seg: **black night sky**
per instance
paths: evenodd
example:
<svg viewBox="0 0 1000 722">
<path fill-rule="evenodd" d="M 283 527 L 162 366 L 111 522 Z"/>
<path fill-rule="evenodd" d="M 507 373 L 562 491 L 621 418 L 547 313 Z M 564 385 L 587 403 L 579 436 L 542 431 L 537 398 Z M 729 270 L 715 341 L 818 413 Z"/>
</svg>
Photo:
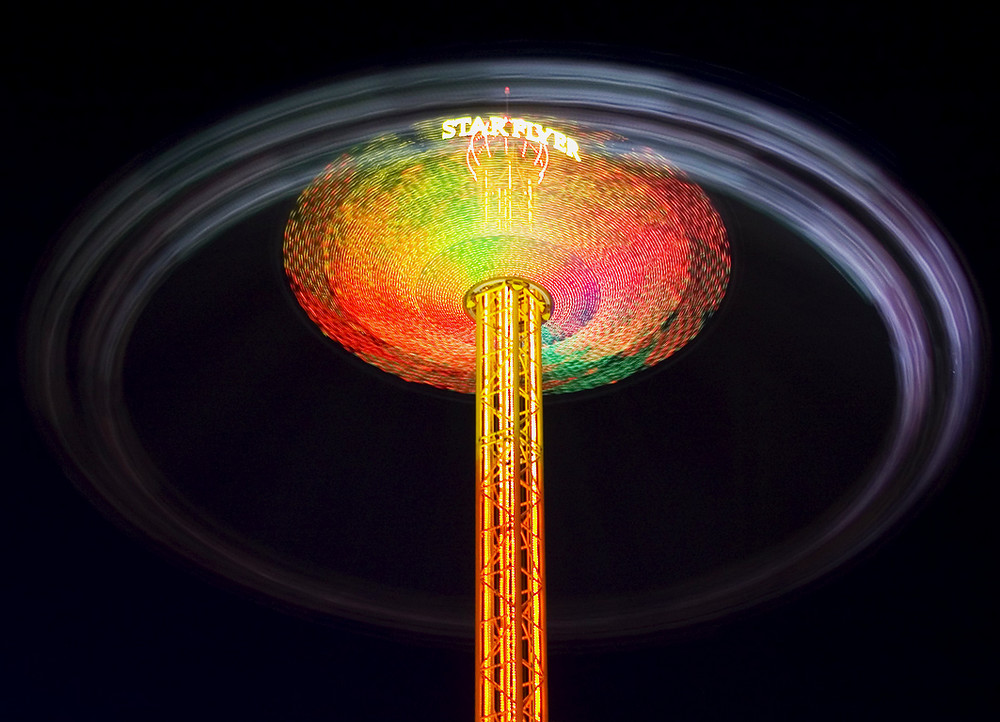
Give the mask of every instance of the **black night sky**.
<svg viewBox="0 0 1000 722">
<path fill-rule="evenodd" d="M 33 421 L 20 389 L 16 337 L 34 270 L 72 215 L 114 174 L 212 123 L 275 97 L 350 75 L 417 62 L 504 55 L 573 55 L 669 67 L 742 88 L 826 124 L 887 166 L 947 229 L 981 287 L 984 309 L 994 305 L 995 224 L 986 222 L 996 188 L 986 108 L 994 65 L 987 52 L 987 22 L 954 8 L 878 10 L 866 5 L 772 11 L 689 4 L 652 10 L 630 2 L 546 7 L 527 4 L 299 8 L 76 10 L 68 15 L 25 5 L 10 18 L 5 47 L 7 269 L 9 442 L 3 526 L 6 616 L 0 718 L 12 720 L 463 720 L 472 716 L 472 642 L 442 643 L 388 629 L 293 612 L 191 568 L 105 516 L 76 488 Z M 159 292 L 134 333 L 125 379 L 131 415 L 150 455 L 200 511 L 276 555 L 459 600 L 473 581 L 450 570 L 471 568 L 472 494 L 472 405 L 445 395 L 412 392 L 327 346 L 295 310 L 269 239 L 288 209 L 276 208 L 214 245 Z M 725 202 L 723 213 L 776 244 L 734 250 L 734 284 L 714 327 L 665 369 L 611 393 L 554 403 L 546 411 L 548 479 L 602 478 L 587 456 L 618 459 L 606 472 L 608 500 L 582 497 L 551 481 L 550 554 L 569 561 L 549 581 L 568 609 L 606 586 L 626 601 L 646 593 L 646 573 L 690 575 L 770 544 L 825 508 L 874 451 L 891 404 L 891 370 L 877 319 L 850 304 L 823 318 L 840 281 L 809 256 L 779 255 L 780 230 Z M 995 594 L 988 591 L 994 556 L 990 439 L 990 403 L 944 484 L 908 520 L 858 558 L 803 589 L 725 619 L 628 643 L 554 644 L 550 660 L 551 721 L 700 720 L 990 719 L 997 713 Z M 747 367 L 770 382 L 782 422 L 760 430 L 741 404 L 762 402 L 741 385 Z M 725 341 L 778 314 L 785 324 L 746 358 L 727 357 Z M 780 507 L 739 501 L 741 487 L 726 474 L 735 466 L 788 503 Z M 330 471 L 376 483 L 349 488 L 269 483 L 277 476 L 317 480 Z M 655 486 L 667 461 L 700 491 Z M 781 464 L 811 473 L 809 489 L 782 488 Z M 659 398 L 685 399 L 650 423 L 641 423 Z M 798 367 L 785 364 L 792 336 L 809 348 Z M 403 483 L 403 467 L 435 480 L 425 491 Z M 684 510 L 658 533 L 657 503 Z M 226 382 L 238 367 L 242 386 L 258 389 L 252 403 Z M 445 444 L 433 465 L 425 456 L 438 439 L 458 437 L 470 444 Z M 439 481 L 439 470 L 468 469 L 469 483 Z M 835 407 L 842 413 L 816 424 L 810 409 Z M 357 424 L 331 408 L 370 409 Z M 407 550 L 396 568 L 386 562 L 394 545 Z M 285 375 L 288 348 L 305 349 Z M 729 440 L 729 455 L 714 453 L 720 434 Z M 792 298 L 816 303 L 787 313 Z M 314 511 L 300 527 L 300 501 Z M 623 438 L 647 451 L 624 453 Z M 841 386 L 815 381 L 828 371 Z M 417 422 L 416 439 L 398 441 Z M 377 496 L 391 500 L 375 515 Z"/>
</svg>

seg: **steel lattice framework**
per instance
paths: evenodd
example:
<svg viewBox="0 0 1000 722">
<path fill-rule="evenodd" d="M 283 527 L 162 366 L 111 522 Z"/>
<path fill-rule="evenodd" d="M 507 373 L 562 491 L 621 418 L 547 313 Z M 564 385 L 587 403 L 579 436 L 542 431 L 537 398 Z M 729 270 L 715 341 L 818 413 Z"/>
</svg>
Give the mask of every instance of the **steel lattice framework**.
<svg viewBox="0 0 1000 722">
<path fill-rule="evenodd" d="M 509 278 L 481 283 L 468 292 L 465 305 L 476 320 L 477 354 L 476 374 L 477 444 L 477 572 L 478 590 L 476 606 L 477 716 L 483 722 L 542 722 L 547 719 L 542 464 L 541 326 L 551 312 L 551 301 L 546 291 L 525 279 Z"/>
</svg>

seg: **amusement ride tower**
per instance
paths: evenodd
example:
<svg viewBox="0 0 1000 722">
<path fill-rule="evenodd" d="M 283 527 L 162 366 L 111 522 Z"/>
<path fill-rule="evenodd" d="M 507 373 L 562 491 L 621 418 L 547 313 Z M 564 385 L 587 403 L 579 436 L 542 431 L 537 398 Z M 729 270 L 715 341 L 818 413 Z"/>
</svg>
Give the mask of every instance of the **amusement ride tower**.
<svg viewBox="0 0 1000 722">
<path fill-rule="evenodd" d="M 725 228 L 705 193 L 653 153 L 600 130 L 552 118 L 514 118 L 504 115 L 470 115 L 416 125 L 411 134 L 380 138 L 343 155 L 303 192 L 285 230 L 285 270 L 300 304 L 324 333 L 363 359 L 404 379 L 476 395 L 477 473 L 476 716 L 482 722 L 543 722 L 548 719 L 546 672 L 546 622 L 543 507 L 542 394 L 582 390 L 614 382 L 665 359 L 695 336 L 722 299 L 730 270 Z"/>
<path fill-rule="evenodd" d="M 22 371 L 31 411 L 88 498 L 162 547 L 229 581 L 299 608 L 453 638 L 466 630 L 462 609 L 476 607 L 476 718 L 498 722 L 546 719 L 546 631 L 573 639 L 642 634 L 714 619 L 819 578 L 898 525 L 940 481 L 973 430 L 985 383 L 986 325 L 968 273 L 940 227 L 889 173 L 823 128 L 753 96 L 663 70 L 568 59 L 525 58 L 410 67 L 340 82 L 264 106 L 212 127 L 126 173 L 71 223 L 41 270 L 24 322 Z M 285 276 L 308 319 L 346 352 L 406 382 L 436 387 L 453 400 L 476 393 L 478 467 L 477 532 L 468 531 L 468 572 L 458 570 L 460 527 L 443 507 L 470 482 L 452 464 L 429 403 L 369 408 L 365 389 L 386 390 L 339 372 L 274 305 L 272 209 L 281 211 Z M 726 294 L 731 260 L 723 221 L 698 181 L 726 200 L 747 260 L 726 339 L 666 379 L 645 372 L 694 339 Z M 630 392 L 585 405 L 576 460 L 549 451 L 543 503 L 541 398 L 603 387 L 634 375 Z M 524 95 L 501 114 L 493 89 L 516 81 Z M 306 424 L 320 397 L 337 425 Z M 385 519 L 377 545 L 357 532 L 371 518 Z M 474 606 L 451 583 L 466 577 L 477 580 Z M 317 445 L 316 428 L 344 435 Z M 644 547 L 625 559 L 625 541 Z M 733 534 L 714 533 L 732 519 Z"/>
</svg>

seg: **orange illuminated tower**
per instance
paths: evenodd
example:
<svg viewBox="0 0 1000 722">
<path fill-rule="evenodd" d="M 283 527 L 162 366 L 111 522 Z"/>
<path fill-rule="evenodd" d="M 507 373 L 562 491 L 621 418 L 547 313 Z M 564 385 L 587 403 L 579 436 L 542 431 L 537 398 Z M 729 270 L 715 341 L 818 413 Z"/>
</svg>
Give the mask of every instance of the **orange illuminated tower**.
<svg viewBox="0 0 1000 722">
<path fill-rule="evenodd" d="M 476 706 L 478 719 L 491 722 L 540 722 L 547 719 L 544 558 L 541 357 L 541 325 L 550 315 L 551 299 L 545 290 L 525 279 L 505 278 L 482 283 L 469 290 L 465 303 L 476 321 L 477 530 L 476 659 L 477 663 Z"/>
<path fill-rule="evenodd" d="M 557 122 L 512 117 L 508 115 L 468 115 L 434 122 L 432 134 L 381 138 L 341 157 L 303 192 L 286 228 L 286 272 L 300 304 L 325 333 L 368 362 L 405 379 L 476 395 L 476 722 L 544 722 L 548 719 L 544 537 L 542 394 L 582 390 L 614 382 L 665 359 L 695 336 L 723 296 L 730 267 L 723 224 L 703 191 L 646 149 L 604 150 L 600 142 L 621 139 Z M 584 150 L 574 137 L 579 129 L 593 140 Z"/>
</svg>

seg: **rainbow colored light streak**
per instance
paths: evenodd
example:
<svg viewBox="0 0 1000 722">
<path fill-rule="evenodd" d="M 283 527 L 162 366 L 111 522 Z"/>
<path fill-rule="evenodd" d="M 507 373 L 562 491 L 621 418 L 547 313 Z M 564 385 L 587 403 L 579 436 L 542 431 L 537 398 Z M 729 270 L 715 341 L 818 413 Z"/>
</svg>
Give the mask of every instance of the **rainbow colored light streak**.
<svg viewBox="0 0 1000 722">
<path fill-rule="evenodd" d="M 344 154 L 303 191 L 286 227 L 284 252 L 287 276 L 301 305 L 324 333 L 369 363 L 407 380 L 465 393 L 475 392 L 475 328 L 463 309 L 463 296 L 476 282 L 499 277 L 527 277 L 552 294 L 553 314 L 543 328 L 543 389 L 548 392 L 573 392 L 615 382 L 665 359 L 693 338 L 724 296 L 730 265 L 725 227 L 703 190 L 671 169 L 664 159 L 648 151 L 613 152 L 602 142 L 608 135 L 570 127 L 581 148 L 582 163 L 559 153 L 545 153 L 547 164 L 539 173 L 539 144 L 485 137 L 442 139 L 432 123 L 404 136 L 382 137 Z M 515 197 L 498 202 L 525 208 L 513 223 L 490 224 L 482 162 L 505 163 L 509 173 L 522 172 L 522 181 L 507 183 Z"/>
</svg>

